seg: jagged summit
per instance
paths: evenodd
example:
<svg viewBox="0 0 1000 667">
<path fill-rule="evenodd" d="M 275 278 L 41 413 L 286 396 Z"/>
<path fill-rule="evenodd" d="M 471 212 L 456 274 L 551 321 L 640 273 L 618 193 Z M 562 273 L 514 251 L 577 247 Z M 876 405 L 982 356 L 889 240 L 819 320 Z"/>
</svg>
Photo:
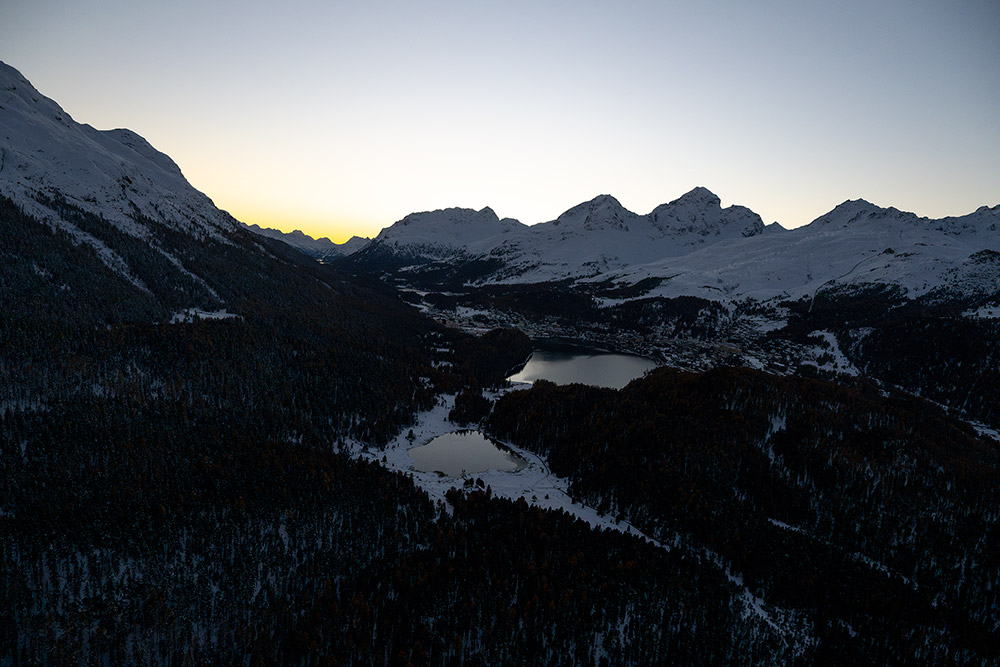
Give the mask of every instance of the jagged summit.
<svg viewBox="0 0 1000 667">
<path fill-rule="evenodd" d="M 920 217 L 913 213 L 900 210 L 894 207 L 882 207 L 866 200 L 861 198 L 845 201 L 826 214 L 821 216 L 811 223 L 820 226 L 834 226 L 851 227 L 877 221 L 878 224 L 884 225 L 890 222 L 899 222 L 910 224 L 928 223 L 930 219 Z"/>
<path fill-rule="evenodd" d="M 479 211 L 468 208 L 451 208 L 412 213 L 380 232 L 374 241 L 382 250 L 418 259 L 440 259 L 456 253 L 467 253 L 470 249 L 492 244 L 491 239 L 501 239 L 526 227 L 518 221 L 508 218 L 500 219 L 491 208 L 485 207 Z"/>
<path fill-rule="evenodd" d="M 580 227 L 588 229 L 610 228 L 624 231 L 628 231 L 628 223 L 636 216 L 622 206 L 618 200 L 610 195 L 602 194 L 587 202 L 582 203 L 566 211 L 550 224 L 557 226 Z"/>
<path fill-rule="evenodd" d="M 255 224 L 245 226 L 251 231 L 262 236 L 282 241 L 295 248 L 307 255 L 319 259 L 326 260 L 348 255 L 360 249 L 370 242 L 370 239 L 354 236 L 342 244 L 333 243 L 328 237 L 314 238 L 299 230 L 286 233 L 274 228 L 263 228 Z"/>
<path fill-rule="evenodd" d="M 776 221 L 765 225 L 764 232 L 770 234 L 777 234 L 784 233 L 790 231 L 778 222 Z"/>
<path fill-rule="evenodd" d="M 708 189 L 702 186 L 696 186 L 691 190 L 667 205 L 675 204 L 696 205 L 706 207 L 721 207 L 721 199 L 714 193 Z"/>
<path fill-rule="evenodd" d="M 584 275 L 598 275 L 604 272 L 685 254 L 720 241 L 757 235 L 763 232 L 764 226 L 759 216 L 744 207 L 732 206 L 723 209 L 719 197 L 706 188 L 698 187 L 645 215 L 639 215 L 627 209 L 612 195 L 602 194 L 568 209 L 553 221 L 530 226 L 508 219 L 498 220 L 493 210 L 449 209 L 411 214 L 380 233 L 369 253 L 381 266 L 388 253 L 404 264 L 443 260 L 455 257 L 466 259 L 478 257 L 492 265 L 503 264 L 505 277 L 517 275 L 519 280 L 556 280 Z"/>
<path fill-rule="evenodd" d="M 856 216 L 864 214 L 867 215 L 886 210 L 879 206 L 862 198 L 845 200 L 819 219 L 836 219 Z"/>
<path fill-rule="evenodd" d="M 411 213 L 393 225 L 383 230 L 383 234 L 396 227 L 420 226 L 431 227 L 437 227 L 446 225 L 459 226 L 492 225 L 499 222 L 499 218 L 491 208 L 485 207 L 479 211 L 468 208 L 453 207 L 437 210 Z"/>
<path fill-rule="evenodd" d="M 689 235 L 702 236 L 728 236 L 737 234 L 744 237 L 758 235 L 764 231 L 764 224 L 760 217 L 748 208 L 734 205 L 725 208 L 721 208 L 721 199 L 711 191 L 703 187 L 696 187 L 679 198 L 655 208 L 648 216 L 653 226 L 662 233 L 669 236 Z"/>
</svg>

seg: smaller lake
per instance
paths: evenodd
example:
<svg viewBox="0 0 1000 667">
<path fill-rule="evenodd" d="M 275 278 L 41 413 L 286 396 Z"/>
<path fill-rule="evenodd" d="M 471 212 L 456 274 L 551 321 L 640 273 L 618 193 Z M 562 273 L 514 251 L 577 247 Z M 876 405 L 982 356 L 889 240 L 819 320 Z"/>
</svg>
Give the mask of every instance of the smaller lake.
<svg viewBox="0 0 1000 667">
<path fill-rule="evenodd" d="M 520 457 L 504 449 L 480 432 L 475 430 L 464 430 L 445 434 L 435 438 L 425 445 L 410 449 L 408 453 L 414 459 L 414 469 L 425 472 L 440 472 L 456 478 L 464 473 L 484 472 L 488 470 L 511 471 L 524 467 L 527 462 Z"/>
<path fill-rule="evenodd" d="M 656 362 L 646 358 L 632 355 L 591 351 L 544 349 L 536 349 L 532 354 L 522 370 L 507 379 L 513 382 L 532 382 L 542 379 L 561 385 L 575 383 L 618 389 L 656 367 Z"/>
</svg>

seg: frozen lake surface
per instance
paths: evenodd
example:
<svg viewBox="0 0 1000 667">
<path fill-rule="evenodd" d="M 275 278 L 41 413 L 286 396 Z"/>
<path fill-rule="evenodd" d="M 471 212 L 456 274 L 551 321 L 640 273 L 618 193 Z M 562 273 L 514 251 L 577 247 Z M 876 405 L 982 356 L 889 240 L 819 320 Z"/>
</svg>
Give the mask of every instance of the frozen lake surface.
<svg viewBox="0 0 1000 667">
<path fill-rule="evenodd" d="M 650 359 L 633 355 L 593 351 L 548 349 L 536 349 L 529 358 L 523 369 L 508 378 L 511 382 L 533 382 L 542 378 L 561 385 L 575 383 L 618 389 L 656 367 L 656 363 Z"/>
<path fill-rule="evenodd" d="M 443 434 L 433 439 L 428 444 L 410 449 L 409 454 L 414 462 L 414 469 L 423 472 L 440 472 L 448 476 L 457 477 L 467 473 L 477 473 L 489 470 L 510 471 L 519 469 L 528 463 L 524 459 L 497 444 L 477 430 L 464 430 Z"/>
</svg>

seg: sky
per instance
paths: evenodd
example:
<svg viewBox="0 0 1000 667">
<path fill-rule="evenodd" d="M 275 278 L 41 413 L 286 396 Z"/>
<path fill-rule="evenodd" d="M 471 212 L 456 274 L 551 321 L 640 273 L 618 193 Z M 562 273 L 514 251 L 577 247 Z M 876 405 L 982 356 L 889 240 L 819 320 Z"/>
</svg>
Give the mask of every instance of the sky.
<svg viewBox="0 0 1000 667">
<path fill-rule="evenodd" d="M 128 127 L 174 158 L 192 184 L 241 221 L 343 241 L 352 235 L 371 236 L 411 212 L 451 207 L 490 208 L 529 224 L 547 221 L 580 202 L 608 193 L 641 215 L 699 185 L 788 228 L 806 224 L 846 200 L 859 198 L 932 217 L 964 214 L 1000 202 L 1000 5 L 992 0 L 657 2 L 520 2 L 394 2 L 158 0 L 4 0 L 0 5 L 0 57 L 78 120 L 102 129 Z"/>
</svg>

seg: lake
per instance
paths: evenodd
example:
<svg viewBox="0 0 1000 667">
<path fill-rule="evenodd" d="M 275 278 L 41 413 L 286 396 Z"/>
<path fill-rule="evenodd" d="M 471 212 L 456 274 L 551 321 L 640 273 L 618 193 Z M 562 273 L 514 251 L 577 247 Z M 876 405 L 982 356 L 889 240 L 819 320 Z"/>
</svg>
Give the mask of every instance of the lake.
<svg viewBox="0 0 1000 667">
<path fill-rule="evenodd" d="M 413 448 L 408 452 L 414 461 L 414 469 L 425 472 L 441 472 L 447 475 L 457 477 L 465 473 L 484 472 L 488 470 L 511 471 L 522 468 L 527 462 L 522 458 L 503 448 L 480 432 L 475 430 L 464 430 L 445 434 L 435 438 L 425 445 Z"/>
<path fill-rule="evenodd" d="M 563 347 L 535 349 L 522 369 L 507 379 L 513 382 L 533 382 L 540 379 L 548 380 L 560 385 L 574 383 L 618 389 L 656 367 L 656 362 L 640 356 Z"/>
</svg>

